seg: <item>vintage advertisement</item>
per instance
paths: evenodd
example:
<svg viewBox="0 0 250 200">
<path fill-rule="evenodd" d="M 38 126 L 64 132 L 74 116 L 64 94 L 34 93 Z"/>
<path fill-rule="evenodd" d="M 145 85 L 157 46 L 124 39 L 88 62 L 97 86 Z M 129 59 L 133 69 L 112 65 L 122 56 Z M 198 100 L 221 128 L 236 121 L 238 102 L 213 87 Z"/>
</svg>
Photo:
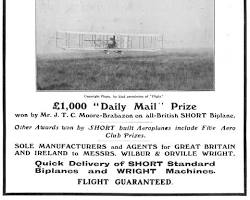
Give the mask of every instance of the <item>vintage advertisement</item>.
<svg viewBox="0 0 250 200">
<path fill-rule="evenodd" d="M 6 24 L 4 31 L 6 44 L 4 49 L 3 96 L 3 195 L 59 195 L 180 196 L 198 195 L 203 196 L 246 196 L 246 46 L 245 1 L 241 0 L 46 0 L 21 1 L 8 0 L 5 9 Z"/>
</svg>

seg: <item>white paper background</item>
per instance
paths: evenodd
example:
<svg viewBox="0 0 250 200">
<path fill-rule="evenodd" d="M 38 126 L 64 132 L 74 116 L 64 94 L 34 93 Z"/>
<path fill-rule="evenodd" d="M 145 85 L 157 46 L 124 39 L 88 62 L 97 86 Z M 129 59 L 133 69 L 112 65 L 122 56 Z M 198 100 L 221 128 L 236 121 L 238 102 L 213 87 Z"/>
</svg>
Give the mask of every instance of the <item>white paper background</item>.
<svg viewBox="0 0 250 200">
<path fill-rule="evenodd" d="M 229 0 L 225 1 L 216 1 L 216 54 L 215 67 L 216 83 L 215 92 L 165 92 L 166 102 L 183 99 L 186 102 L 191 102 L 198 105 L 198 107 L 202 107 L 202 111 L 232 112 L 237 113 L 238 117 L 237 124 L 243 124 L 242 118 L 243 116 L 243 51 L 243 5 L 237 0 Z M 65 100 L 69 100 L 69 92 L 61 93 L 42 93 L 36 92 L 35 83 L 35 31 L 34 27 L 35 23 L 35 1 L 20 1 L 8 0 L 7 5 L 7 63 L 6 67 L 7 75 L 7 127 L 11 127 L 16 123 L 8 119 L 13 113 L 21 112 L 27 108 L 32 111 L 48 109 L 56 99 Z M 242 185 L 238 184 L 232 184 L 229 180 L 227 185 L 223 185 L 225 190 L 218 188 L 219 192 L 241 192 Z M 233 174 L 232 172 L 230 179 L 242 184 L 242 174 Z M 80 93 L 70 93 L 70 99 L 78 100 L 81 96 Z M 8 142 L 11 142 L 13 134 L 7 129 Z M 11 185 L 11 189 L 18 189 L 22 190 L 22 185 Z M 238 164 L 241 166 L 241 157 L 237 161 L 233 162 L 236 168 Z M 9 167 L 7 177 L 14 176 Z M 200 188 L 196 188 L 199 192 L 203 192 L 202 184 L 200 184 Z M 237 138 L 231 138 L 227 141 L 234 141 L 241 138 L 237 136 Z M 36 187 L 32 182 L 28 190 Z M 221 178 L 228 179 L 225 173 Z M 238 130 L 241 135 L 244 126 L 241 126 L 242 130 Z M 24 172 L 23 181 L 27 178 Z M 19 137 L 20 141 L 25 139 Z M 52 187 L 51 191 L 56 192 Z M 39 140 L 43 139 L 42 135 Z"/>
</svg>

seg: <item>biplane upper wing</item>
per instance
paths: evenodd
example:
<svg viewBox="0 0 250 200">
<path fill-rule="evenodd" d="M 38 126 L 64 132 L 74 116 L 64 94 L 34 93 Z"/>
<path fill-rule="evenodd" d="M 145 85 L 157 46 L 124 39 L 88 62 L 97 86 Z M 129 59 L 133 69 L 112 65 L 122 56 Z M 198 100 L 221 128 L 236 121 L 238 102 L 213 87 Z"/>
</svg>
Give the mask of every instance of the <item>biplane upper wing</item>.
<svg viewBox="0 0 250 200">
<path fill-rule="evenodd" d="M 135 34 L 113 33 L 107 33 L 85 32 L 58 31 L 56 34 L 56 46 L 63 49 L 80 50 L 98 50 L 121 51 L 155 51 L 159 50 L 163 48 L 163 42 L 164 40 L 163 35 L 155 34 Z M 115 46 L 109 45 L 111 41 L 114 42 L 115 40 Z"/>
</svg>

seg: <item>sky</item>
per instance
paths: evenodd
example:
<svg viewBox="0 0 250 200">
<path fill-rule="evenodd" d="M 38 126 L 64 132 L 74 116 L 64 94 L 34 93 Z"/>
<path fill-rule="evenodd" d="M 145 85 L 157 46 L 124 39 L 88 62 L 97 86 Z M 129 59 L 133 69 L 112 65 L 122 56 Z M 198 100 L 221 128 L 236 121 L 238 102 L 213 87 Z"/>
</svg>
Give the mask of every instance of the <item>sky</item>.
<svg viewBox="0 0 250 200">
<path fill-rule="evenodd" d="M 58 52 L 55 43 L 55 31 L 111 32 L 128 33 L 145 33 L 166 34 L 166 48 L 209 48 L 213 47 L 214 39 L 214 0 L 36 0 L 36 29 L 37 53 L 41 54 L 54 53 Z"/>
</svg>

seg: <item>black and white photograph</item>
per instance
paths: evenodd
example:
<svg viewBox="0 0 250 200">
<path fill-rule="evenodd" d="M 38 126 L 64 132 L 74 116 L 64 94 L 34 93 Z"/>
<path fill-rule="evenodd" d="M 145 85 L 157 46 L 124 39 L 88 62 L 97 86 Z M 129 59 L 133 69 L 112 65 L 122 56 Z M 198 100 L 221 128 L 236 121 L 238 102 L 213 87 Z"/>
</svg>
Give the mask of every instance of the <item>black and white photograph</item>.
<svg viewBox="0 0 250 200">
<path fill-rule="evenodd" d="M 215 91 L 214 43 L 214 0 L 208 0 L 118 0 L 36 0 L 36 87 L 38 91 L 47 90 L 93 90 L 100 91 L 119 90 L 124 91 L 128 90 L 171 91 Z"/>
</svg>

